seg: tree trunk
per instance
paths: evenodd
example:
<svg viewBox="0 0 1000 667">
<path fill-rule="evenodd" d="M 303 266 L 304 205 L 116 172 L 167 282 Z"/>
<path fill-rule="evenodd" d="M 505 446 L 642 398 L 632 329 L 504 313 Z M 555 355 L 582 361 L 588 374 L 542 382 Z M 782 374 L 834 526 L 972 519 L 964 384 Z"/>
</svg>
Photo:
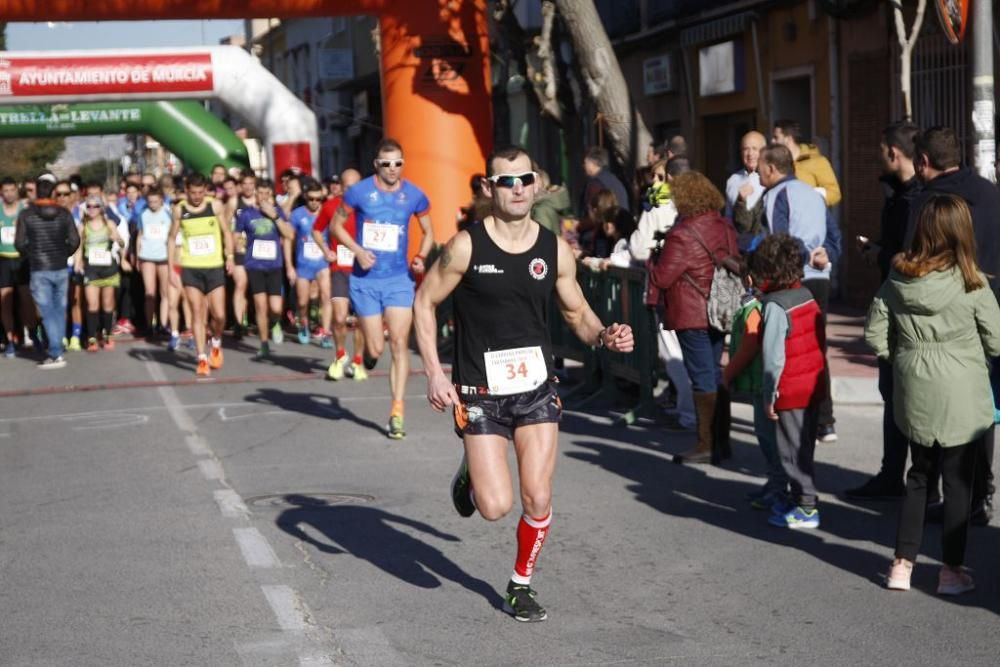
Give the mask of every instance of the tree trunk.
<svg viewBox="0 0 1000 667">
<path fill-rule="evenodd" d="M 574 50 L 588 94 L 594 102 L 603 124 L 603 133 L 607 146 L 622 164 L 631 166 L 652 138 L 640 114 L 634 109 L 625 80 L 615 53 L 598 14 L 593 0 L 554 0 L 574 46 Z"/>
</svg>

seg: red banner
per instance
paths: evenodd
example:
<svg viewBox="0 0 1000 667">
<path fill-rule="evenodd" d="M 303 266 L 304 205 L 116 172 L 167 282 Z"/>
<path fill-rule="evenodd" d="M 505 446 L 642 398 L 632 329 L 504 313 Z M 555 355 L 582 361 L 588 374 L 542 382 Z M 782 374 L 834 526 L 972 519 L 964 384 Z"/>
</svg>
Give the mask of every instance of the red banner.
<svg viewBox="0 0 1000 667">
<path fill-rule="evenodd" d="M 0 54 L 0 97 L 15 97 L 24 98 L 59 95 L 91 95 L 95 94 L 209 92 L 213 91 L 213 73 L 210 53 L 194 54 L 131 56 L 8 58 Z"/>
</svg>

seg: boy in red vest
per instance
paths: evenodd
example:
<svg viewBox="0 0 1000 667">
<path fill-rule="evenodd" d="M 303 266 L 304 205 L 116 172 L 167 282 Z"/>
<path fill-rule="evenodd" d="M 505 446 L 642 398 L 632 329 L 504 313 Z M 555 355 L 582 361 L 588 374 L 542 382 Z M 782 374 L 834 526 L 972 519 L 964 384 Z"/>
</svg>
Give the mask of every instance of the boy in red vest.
<svg viewBox="0 0 1000 667">
<path fill-rule="evenodd" d="M 786 234 L 774 234 L 763 240 L 751 257 L 750 269 L 754 282 L 763 292 L 763 331 L 761 352 L 763 364 L 763 396 L 766 417 L 776 422 L 777 446 L 782 465 L 789 478 L 791 493 L 787 501 L 775 503 L 769 521 L 772 525 L 794 529 L 819 528 L 820 522 L 814 478 L 814 454 L 818 420 L 818 405 L 825 391 L 824 376 L 826 369 L 822 343 L 823 331 L 821 311 L 808 289 L 801 287 L 805 250 L 800 241 Z"/>
</svg>

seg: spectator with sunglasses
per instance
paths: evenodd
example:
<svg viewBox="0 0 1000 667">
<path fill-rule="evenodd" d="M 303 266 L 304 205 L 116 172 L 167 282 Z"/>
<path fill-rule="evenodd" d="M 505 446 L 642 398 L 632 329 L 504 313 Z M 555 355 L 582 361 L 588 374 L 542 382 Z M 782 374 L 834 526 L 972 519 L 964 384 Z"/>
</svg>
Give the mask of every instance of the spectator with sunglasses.
<svg viewBox="0 0 1000 667">
<path fill-rule="evenodd" d="M 80 237 L 71 213 L 51 197 L 56 185 L 50 180 L 40 178 L 36 183 L 37 199 L 31 203 L 19 214 L 15 240 L 15 247 L 20 254 L 28 258 L 31 271 L 30 282 L 32 296 L 42 316 L 48 343 L 48 357 L 38 365 L 43 369 L 57 369 L 65 366 L 62 343 L 65 330 L 68 285 L 67 260 L 73 256 L 80 243 Z"/>
<path fill-rule="evenodd" d="M 385 138 L 378 143 L 374 163 L 376 173 L 347 190 L 333 219 L 334 234 L 355 256 L 354 270 L 350 280 L 350 295 L 366 341 L 365 366 L 371 370 L 384 349 L 383 319 L 388 326 L 391 355 L 391 383 L 392 401 L 387 435 L 393 439 L 404 439 L 404 398 L 409 369 L 408 341 L 412 324 L 415 285 L 414 274 L 423 274 L 425 267 L 424 262 L 434 243 L 429 213 L 430 203 L 423 191 L 402 178 L 404 163 L 402 146 L 393 139 Z M 413 216 L 417 217 L 423 233 L 419 251 L 412 261 L 407 259 L 409 225 Z M 357 226 L 353 238 L 344 226 L 352 212 L 356 213 Z"/>
</svg>

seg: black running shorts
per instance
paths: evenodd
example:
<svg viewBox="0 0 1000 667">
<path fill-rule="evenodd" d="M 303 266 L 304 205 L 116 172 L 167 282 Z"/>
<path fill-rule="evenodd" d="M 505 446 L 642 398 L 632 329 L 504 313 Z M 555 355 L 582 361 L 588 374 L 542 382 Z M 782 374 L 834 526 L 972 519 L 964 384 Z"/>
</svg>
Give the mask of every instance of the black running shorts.
<svg viewBox="0 0 1000 667">
<path fill-rule="evenodd" d="M 28 261 L 24 258 L 0 257 L 0 288 L 8 288 L 28 285 L 30 280 L 29 265 Z"/>
<path fill-rule="evenodd" d="M 181 281 L 183 286 L 188 287 L 194 287 L 206 295 L 218 288 L 225 286 L 225 278 L 226 276 L 224 268 L 190 268 L 182 267 L 181 274 Z"/>
<path fill-rule="evenodd" d="M 467 435 L 497 435 L 509 440 L 513 438 L 514 431 L 521 426 L 544 423 L 557 423 L 561 420 L 562 406 L 553 382 L 548 382 L 531 391 L 507 396 L 492 397 L 488 396 L 460 395 L 461 403 L 454 408 L 455 432 L 460 437 Z"/>
<path fill-rule="evenodd" d="M 258 270 L 250 269 L 247 270 L 248 282 L 250 293 L 254 295 L 264 293 L 270 296 L 282 296 L 284 273 L 282 268 L 277 269 Z"/>
<path fill-rule="evenodd" d="M 349 273 L 338 271 L 331 271 L 331 299 L 342 299 L 349 300 Z"/>
</svg>

